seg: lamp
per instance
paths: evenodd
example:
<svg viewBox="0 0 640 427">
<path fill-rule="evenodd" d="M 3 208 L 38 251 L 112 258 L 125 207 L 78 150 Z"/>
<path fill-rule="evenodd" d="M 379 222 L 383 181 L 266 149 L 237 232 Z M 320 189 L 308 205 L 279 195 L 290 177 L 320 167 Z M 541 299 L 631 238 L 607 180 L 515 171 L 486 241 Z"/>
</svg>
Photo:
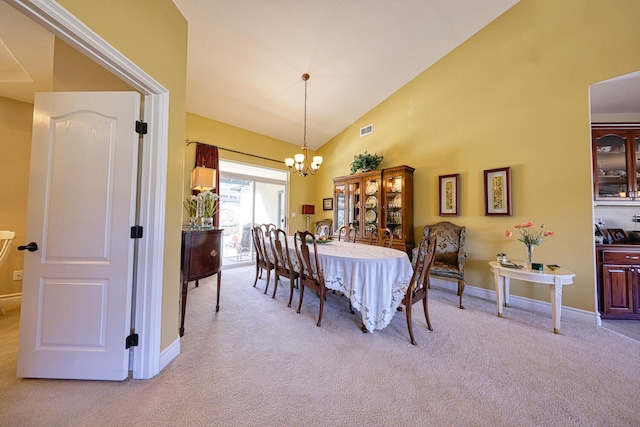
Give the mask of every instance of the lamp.
<svg viewBox="0 0 640 427">
<path fill-rule="evenodd" d="M 315 212 L 315 206 L 313 205 L 302 205 L 302 209 L 301 213 L 304 215 L 307 215 L 307 225 L 306 229 L 310 232 L 310 215 L 313 215 Z"/>
<path fill-rule="evenodd" d="M 203 191 L 213 189 L 215 189 L 216 185 L 216 170 L 214 169 L 202 167 L 197 167 L 192 171 L 191 178 L 191 189 L 194 190 Z"/>
<path fill-rule="evenodd" d="M 314 156 L 313 161 L 309 164 L 307 152 L 308 148 L 306 142 L 306 132 L 307 110 L 307 82 L 310 76 L 306 73 L 301 76 L 305 83 L 304 119 L 304 128 L 302 152 L 301 154 L 295 154 L 293 158 L 285 158 L 284 163 L 292 173 L 294 166 L 298 174 L 305 177 L 309 174 L 314 175 L 319 168 L 323 160 L 322 156 Z"/>
</svg>

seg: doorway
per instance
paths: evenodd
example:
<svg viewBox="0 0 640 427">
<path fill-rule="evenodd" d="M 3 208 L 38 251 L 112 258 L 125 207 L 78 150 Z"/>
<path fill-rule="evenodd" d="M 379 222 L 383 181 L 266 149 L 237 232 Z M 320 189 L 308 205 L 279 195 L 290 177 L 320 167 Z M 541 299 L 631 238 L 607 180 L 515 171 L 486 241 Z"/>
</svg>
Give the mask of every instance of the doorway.
<svg viewBox="0 0 640 427">
<path fill-rule="evenodd" d="M 279 170 L 239 163 L 221 159 L 219 163 L 220 177 L 220 227 L 224 229 L 223 242 L 223 268 L 232 268 L 248 265 L 255 262 L 251 234 L 251 230 L 256 224 L 271 223 L 287 231 L 286 217 L 287 195 L 287 173 Z"/>
<path fill-rule="evenodd" d="M 5 0 L 23 14 L 66 42 L 127 83 L 135 90 L 144 95 L 144 122 L 149 123 L 148 144 L 155 150 L 146 150 L 140 158 L 139 168 L 143 171 L 140 206 L 140 225 L 144 227 L 146 239 L 139 246 L 139 258 L 144 260 L 135 276 L 137 287 L 134 297 L 137 303 L 135 322 L 140 338 L 139 344 L 131 354 L 133 378 L 146 379 L 154 376 L 180 352 L 166 352 L 165 360 L 161 360 L 160 337 L 162 322 L 162 289 L 158 284 L 163 282 L 164 228 L 164 212 L 166 204 L 166 178 L 168 143 L 169 92 L 143 70 L 87 28 L 65 9 L 54 2 L 43 2 L 37 9 L 31 8 L 29 1 L 15 0 Z"/>
</svg>

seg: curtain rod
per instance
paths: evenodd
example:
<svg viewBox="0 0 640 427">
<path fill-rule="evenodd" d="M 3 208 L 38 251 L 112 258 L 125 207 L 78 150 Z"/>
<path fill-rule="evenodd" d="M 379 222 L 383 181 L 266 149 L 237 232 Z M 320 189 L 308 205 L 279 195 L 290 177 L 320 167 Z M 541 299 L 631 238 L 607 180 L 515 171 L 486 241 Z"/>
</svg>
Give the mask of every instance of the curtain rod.
<svg viewBox="0 0 640 427">
<path fill-rule="evenodd" d="M 283 164 L 283 161 L 260 156 L 254 154 L 248 153 L 243 152 L 231 149 L 221 147 L 217 147 L 219 151 L 220 150 L 232 152 L 238 154 L 249 156 L 282 164 Z M 187 146 L 194 143 L 196 144 L 211 145 L 206 143 L 195 141 L 191 141 L 188 139 L 186 139 L 186 144 Z"/>
</svg>

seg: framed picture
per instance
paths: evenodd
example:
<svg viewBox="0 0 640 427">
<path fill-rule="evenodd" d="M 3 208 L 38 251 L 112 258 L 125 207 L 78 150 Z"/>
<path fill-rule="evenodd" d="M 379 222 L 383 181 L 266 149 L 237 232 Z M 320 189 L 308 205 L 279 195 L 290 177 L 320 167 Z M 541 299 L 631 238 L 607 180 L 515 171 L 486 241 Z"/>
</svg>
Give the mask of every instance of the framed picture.
<svg viewBox="0 0 640 427">
<path fill-rule="evenodd" d="M 484 170 L 484 194 L 485 216 L 512 216 L 511 197 L 511 178 L 510 167 Z"/>
<path fill-rule="evenodd" d="M 640 240 L 640 231 L 629 231 L 628 234 L 629 240 L 635 242 L 639 242 Z"/>
<path fill-rule="evenodd" d="M 333 208 L 333 199 L 331 198 L 323 198 L 323 210 L 332 210 Z"/>
<path fill-rule="evenodd" d="M 453 174 L 449 175 L 443 175 L 439 176 L 439 216 L 455 216 L 459 215 L 459 174 Z"/>
<path fill-rule="evenodd" d="M 627 241 L 627 237 L 623 229 L 608 228 L 607 231 L 609 232 L 610 236 L 614 243 L 617 242 L 625 242 Z"/>
</svg>

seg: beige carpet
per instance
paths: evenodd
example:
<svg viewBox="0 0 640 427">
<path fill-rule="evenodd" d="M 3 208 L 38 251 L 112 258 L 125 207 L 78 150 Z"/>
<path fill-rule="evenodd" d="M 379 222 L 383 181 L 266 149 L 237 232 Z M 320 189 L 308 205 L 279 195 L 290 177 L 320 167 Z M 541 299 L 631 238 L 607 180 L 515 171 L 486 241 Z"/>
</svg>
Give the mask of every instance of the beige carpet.
<svg viewBox="0 0 640 427">
<path fill-rule="evenodd" d="M 215 313 L 215 281 L 207 278 L 198 289 L 191 288 L 181 354 L 153 380 L 130 380 L 120 383 L 56 380 L 15 379 L 17 336 L 15 329 L 17 310 L 8 310 L 7 316 L 0 318 L 0 425 L 15 426 L 440 426 L 639 426 L 640 418 L 637 404 L 640 393 L 640 343 L 607 329 L 563 319 L 561 335 L 551 333 L 551 317 L 509 307 L 503 320 L 496 316 L 495 302 L 465 296 L 466 311 L 456 308 L 457 297 L 448 291 L 432 288 L 430 306 L 433 333 L 426 330 L 420 307 L 416 304 L 414 327 L 418 344 L 415 348 L 409 343 L 404 314 L 398 312 L 387 329 L 364 335 L 360 330 L 359 314 L 350 315 L 346 298 L 329 293 L 321 328 L 316 327 L 317 297 L 308 291 L 301 315 L 286 307 L 287 286 L 281 287 L 275 301 L 263 294 L 264 280 L 253 289 L 253 268 L 249 267 L 224 271 L 220 313 Z"/>
</svg>

